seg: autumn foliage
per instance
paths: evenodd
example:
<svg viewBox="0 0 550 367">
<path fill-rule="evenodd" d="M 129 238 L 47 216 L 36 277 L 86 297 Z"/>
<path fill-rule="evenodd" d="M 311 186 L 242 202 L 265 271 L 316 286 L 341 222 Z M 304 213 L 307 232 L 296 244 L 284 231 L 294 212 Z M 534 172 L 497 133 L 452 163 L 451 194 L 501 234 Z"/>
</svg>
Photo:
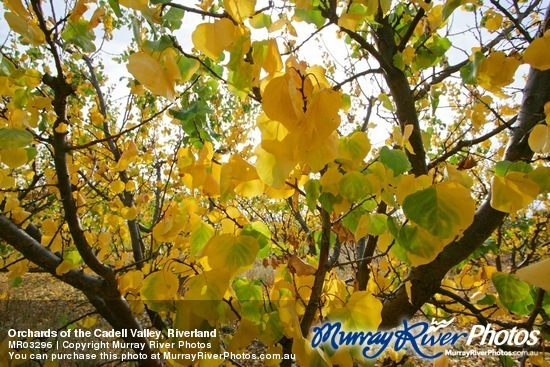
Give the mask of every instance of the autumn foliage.
<svg viewBox="0 0 550 367">
<path fill-rule="evenodd" d="M 272 353 L 295 353 L 299 366 L 353 366 L 362 356 L 311 347 L 308 337 L 312 327 L 326 320 L 340 320 L 349 329 L 372 330 L 397 326 L 404 317 L 455 318 L 462 325 L 493 323 L 501 328 L 523 327 L 549 333 L 548 210 L 550 134 L 550 9 L 544 1 L 421 1 L 321 0 L 307 1 L 205 0 L 198 2 L 159 0 L 77 0 L 59 8 L 56 2 L 3 0 L 5 23 L 0 65 L 0 265 L 15 288 L 29 269 L 41 269 L 80 290 L 113 329 L 232 329 L 210 341 L 216 351 L 243 351 L 256 339 Z M 404 356 L 388 352 L 382 359 L 407 360 Z M 290 365 L 290 361 L 275 360 L 265 365 Z M 162 362 L 150 358 L 142 365 L 157 366 Z M 128 341 L 146 341 L 146 337 L 127 337 Z"/>
</svg>

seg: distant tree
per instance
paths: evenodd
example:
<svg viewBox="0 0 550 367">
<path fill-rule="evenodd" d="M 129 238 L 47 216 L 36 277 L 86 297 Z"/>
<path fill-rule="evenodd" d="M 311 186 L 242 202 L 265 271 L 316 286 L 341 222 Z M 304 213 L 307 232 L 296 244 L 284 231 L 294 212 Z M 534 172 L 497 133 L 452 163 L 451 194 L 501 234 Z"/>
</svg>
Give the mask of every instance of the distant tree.
<svg viewBox="0 0 550 367">
<path fill-rule="evenodd" d="M 295 353 L 298 365 L 353 366 L 352 355 L 311 348 L 307 338 L 311 328 L 325 320 L 341 320 L 345 327 L 363 329 L 389 328 L 418 314 L 439 318 L 456 316 L 462 324 L 490 322 L 503 328 L 535 328 L 549 321 L 548 279 L 539 269 L 547 267 L 550 128 L 550 8 L 542 1 L 421 1 L 321 0 L 307 1 L 203 0 L 198 6 L 161 0 L 77 0 L 64 5 L 39 1 L 4 0 L 5 20 L 11 30 L 1 47 L 0 72 L 0 247 L 1 267 L 16 287 L 29 268 L 38 267 L 81 291 L 113 329 L 219 329 L 224 325 L 237 325 L 233 336 L 220 335 L 211 341 L 214 351 L 241 351 L 257 338 L 273 353 Z M 146 337 L 127 335 L 126 342 L 146 342 L 145 354 L 155 353 Z M 129 70 L 128 76 L 111 70 L 111 58 Z M 160 360 L 146 359 L 141 366 L 162 366 Z M 290 366 L 290 360 L 266 362 Z M 137 318 L 145 311 L 150 319 Z"/>
</svg>

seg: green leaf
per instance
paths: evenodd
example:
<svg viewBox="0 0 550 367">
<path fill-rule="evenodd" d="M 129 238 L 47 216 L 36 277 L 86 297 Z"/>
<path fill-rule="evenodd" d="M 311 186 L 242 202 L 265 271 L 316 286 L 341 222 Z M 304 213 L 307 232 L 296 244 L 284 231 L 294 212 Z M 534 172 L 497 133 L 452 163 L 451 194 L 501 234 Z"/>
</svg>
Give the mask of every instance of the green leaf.
<svg viewBox="0 0 550 367">
<path fill-rule="evenodd" d="M 370 189 L 370 183 L 362 173 L 356 171 L 352 171 L 345 174 L 339 183 L 339 190 L 341 195 L 350 202 L 355 202 L 359 201 L 367 196 L 371 190 Z"/>
<path fill-rule="evenodd" d="M 321 185 L 319 180 L 315 179 L 311 179 L 304 184 L 304 189 L 306 193 L 306 202 L 308 207 L 310 211 L 314 211 L 316 207 L 317 203 L 317 198 L 318 200 L 321 190 Z"/>
<path fill-rule="evenodd" d="M 366 211 L 360 206 L 350 212 L 345 216 L 344 217 L 342 221 L 343 225 L 347 228 L 352 232 L 355 233 L 356 230 L 360 219 L 362 216 L 366 214 Z"/>
<path fill-rule="evenodd" d="M 528 173 L 529 178 L 538 185 L 540 189 L 540 193 L 546 193 L 550 192 L 550 167 L 540 166 Z"/>
<path fill-rule="evenodd" d="M 501 177 L 505 176 L 511 172 L 519 172 L 527 174 L 531 172 L 533 169 L 530 164 L 520 161 L 515 162 L 505 161 L 500 161 L 495 166 L 495 174 Z"/>
<path fill-rule="evenodd" d="M 142 300 L 154 311 L 169 311 L 172 307 L 172 300 L 175 296 L 179 287 L 179 281 L 176 275 L 169 271 L 162 270 L 150 274 L 143 280 L 140 292 Z"/>
<path fill-rule="evenodd" d="M 17 70 L 12 62 L 4 56 L 0 55 L 0 76 L 9 76 L 13 71 Z"/>
<path fill-rule="evenodd" d="M 161 52 L 170 47 L 171 47 L 175 46 L 171 38 L 165 35 L 162 36 L 156 40 L 147 40 L 143 42 L 142 47 L 147 50 L 159 52 Z"/>
<path fill-rule="evenodd" d="M 255 222 L 245 225 L 241 232 L 241 235 L 254 237 L 258 242 L 261 249 L 268 245 L 270 241 L 271 237 L 271 232 L 268 227 L 265 223 L 259 221 L 255 221 Z"/>
<path fill-rule="evenodd" d="M 396 257 L 402 258 L 405 254 L 408 261 L 414 266 L 418 266 L 427 263 L 432 260 L 442 251 L 444 244 L 440 240 L 418 226 L 412 225 L 404 225 L 399 231 L 397 239 L 400 249 L 397 249 Z"/>
<path fill-rule="evenodd" d="M 315 24 L 318 29 L 323 26 L 327 19 L 323 16 L 321 11 L 317 9 L 305 9 L 296 9 L 294 17 L 307 23 Z"/>
<path fill-rule="evenodd" d="M 275 344 L 281 339 L 284 334 L 284 328 L 282 323 L 280 319 L 279 311 L 275 311 L 267 314 L 267 320 L 263 326 L 262 334 L 258 337 L 266 344 Z"/>
<path fill-rule="evenodd" d="M 33 137 L 31 133 L 25 130 L 17 129 L 5 128 L 0 130 L 0 149 L 11 149 L 24 148 L 32 143 Z"/>
<path fill-rule="evenodd" d="M 250 18 L 249 21 L 251 26 L 256 29 L 267 28 L 272 24 L 272 22 L 271 18 L 268 14 L 262 13 L 258 13 Z"/>
<path fill-rule="evenodd" d="M 485 296 L 477 301 L 478 302 L 475 302 L 476 305 L 485 306 L 491 306 L 495 304 L 496 304 L 497 300 L 496 297 L 490 294 L 485 294 Z"/>
<path fill-rule="evenodd" d="M 448 19 L 456 9 L 458 7 L 462 4 L 462 0 L 448 0 L 446 4 L 444 6 L 442 12 L 442 21 L 444 21 Z"/>
<path fill-rule="evenodd" d="M 341 196 L 337 197 L 330 193 L 322 193 L 319 197 L 319 201 L 324 209 L 331 213 L 334 211 L 334 204 L 338 203 L 342 201 L 342 197 Z"/>
<path fill-rule="evenodd" d="M 370 216 L 370 223 L 368 233 L 371 235 L 375 236 L 379 236 L 386 232 L 388 230 L 387 217 L 385 214 L 375 213 Z"/>
<path fill-rule="evenodd" d="M 221 235 L 212 237 L 205 246 L 201 255 L 208 257 L 208 264 L 214 269 L 222 269 L 229 273 L 237 274 L 251 267 L 260 249 L 258 241 L 253 237 L 243 235 L 236 237 L 230 234 L 223 234 Z"/>
<path fill-rule="evenodd" d="M 109 5 L 110 5 L 114 12 L 117 17 L 122 17 L 122 14 L 119 3 L 119 0 L 108 0 Z"/>
<path fill-rule="evenodd" d="M 526 283 L 519 280 L 515 274 L 510 274 L 499 272 L 495 272 L 492 276 L 492 280 L 499 295 L 501 303 L 508 309 L 513 312 L 523 315 L 528 315 L 530 308 L 534 303 L 531 293 L 530 286 Z"/>
<path fill-rule="evenodd" d="M 471 85 L 477 84 L 477 75 L 480 63 L 485 58 L 482 52 L 479 51 L 474 53 L 472 59 L 465 65 L 460 69 L 460 73 L 464 84 Z"/>
<path fill-rule="evenodd" d="M 213 113 L 214 111 L 208 108 L 197 102 L 194 102 L 188 109 L 184 110 L 180 110 L 170 109 L 169 112 L 173 117 L 183 122 L 186 122 L 191 120 L 198 116 L 204 116 L 207 114 Z"/>
<path fill-rule="evenodd" d="M 200 221 L 191 232 L 190 240 L 190 244 L 191 252 L 194 255 L 198 254 L 204 247 L 211 237 L 214 235 L 215 231 L 213 227 L 210 224 Z"/>
<path fill-rule="evenodd" d="M 79 19 L 76 23 L 69 21 L 65 30 L 61 36 L 65 41 L 72 43 L 77 46 L 83 51 L 88 53 L 93 52 L 97 49 L 93 41 L 95 39 L 95 35 L 93 31 L 88 26 L 89 22 L 83 19 Z"/>
<path fill-rule="evenodd" d="M 406 155 L 402 150 L 398 149 L 389 149 L 386 145 L 380 149 L 380 161 L 387 167 L 393 170 L 394 177 L 402 174 L 409 171 L 412 167 Z"/>
<path fill-rule="evenodd" d="M 406 197 L 403 203 L 403 210 L 405 214 L 409 219 L 423 228 L 433 235 L 442 239 L 454 237 L 464 230 L 472 223 L 475 210 L 475 202 L 471 197 L 468 189 L 458 183 L 452 182 L 444 182 L 416 192 Z"/>
<path fill-rule="evenodd" d="M 245 278 L 237 278 L 232 285 L 235 291 L 237 298 L 240 302 L 263 301 L 262 289 L 260 285 L 253 282 L 249 279 Z"/>
</svg>

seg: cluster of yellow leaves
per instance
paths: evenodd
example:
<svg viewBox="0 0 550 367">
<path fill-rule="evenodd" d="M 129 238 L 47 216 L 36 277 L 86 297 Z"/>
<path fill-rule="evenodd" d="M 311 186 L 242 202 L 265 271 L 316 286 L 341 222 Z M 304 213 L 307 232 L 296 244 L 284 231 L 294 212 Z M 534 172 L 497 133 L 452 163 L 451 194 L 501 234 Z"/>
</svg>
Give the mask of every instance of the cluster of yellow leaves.
<svg viewBox="0 0 550 367">
<path fill-rule="evenodd" d="M 30 222 L 26 221 L 31 217 L 31 213 L 25 210 L 21 205 L 21 201 L 11 194 L 0 193 L 0 200 L 3 200 L 4 206 L 2 212 L 16 224 L 20 225 L 22 228 L 26 228 Z"/>
<path fill-rule="evenodd" d="M 487 121 L 487 115 L 489 115 L 491 111 L 490 109 L 492 101 L 492 97 L 489 95 L 485 95 L 480 98 L 478 102 L 475 103 L 471 109 L 467 109 L 466 113 L 466 117 L 469 117 L 473 125 L 476 129 L 480 129 Z"/>
<path fill-rule="evenodd" d="M 494 11 L 494 9 L 489 9 L 489 10 L 485 12 L 484 16 L 485 20 L 485 25 L 484 23 L 485 28 L 491 32 L 494 32 L 499 30 L 502 24 L 503 19 L 503 15 L 500 13 Z"/>
<path fill-rule="evenodd" d="M 478 82 L 481 87 L 496 94 L 500 94 L 502 88 L 510 84 L 514 81 L 514 76 L 516 71 L 521 63 L 515 57 L 509 57 L 503 52 L 492 52 L 485 58 L 480 63 L 477 75 Z"/>
<path fill-rule="evenodd" d="M 341 93 L 331 89 L 329 84 L 325 77 L 325 71 L 320 67 L 307 67 L 290 56 L 286 63 L 286 72 L 269 80 L 263 91 L 262 106 L 265 114 L 258 118 L 258 125 L 262 133 L 262 143 L 257 149 L 257 170 L 263 181 L 276 188 L 283 187 L 286 177 L 298 163 L 305 163 L 314 171 L 319 171 L 329 162 L 336 158 L 338 145 L 336 130 L 340 123 L 339 111 L 343 105 Z"/>
<path fill-rule="evenodd" d="M 210 142 L 206 142 L 196 158 L 192 150 L 188 147 L 180 149 L 177 154 L 178 158 L 177 165 L 182 182 L 191 190 L 200 189 L 204 195 L 217 198 L 220 194 L 220 186 L 221 168 L 220 164 L 213 162 L 214 154 L 213 146 Z"/>
</svg>

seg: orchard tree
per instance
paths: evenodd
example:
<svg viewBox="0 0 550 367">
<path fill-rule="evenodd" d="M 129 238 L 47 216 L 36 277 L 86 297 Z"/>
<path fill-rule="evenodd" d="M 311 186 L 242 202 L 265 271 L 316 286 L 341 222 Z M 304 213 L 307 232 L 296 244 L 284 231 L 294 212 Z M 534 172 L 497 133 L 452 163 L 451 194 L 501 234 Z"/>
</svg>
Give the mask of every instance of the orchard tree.
<svg viewBox="0 0 550 367">
<path fill-rule="evenodd" d="M 114 329 L 160 329 L 165 340 L 176 341 L 166 330 L 233 330 L 209 339 L 213 352 L 245 350 L 255 338 L 271 353 L 295 353 L 298 366 L 351 366 L 362 361 L 359 354 L 310 347 L 311 328 L 327 320 L 340 321 L 347 330 L 391 328 L 412 317 L 457 318 L 461 325 L 490 323 L 506 329 L 517 327 L 548 333 L 548 212 L 550 127 L 550 8 L 545 1 L 299 0 L 204 0 L 197 4 L 164 0 L 80 0 L 61 3 L 36 0 L 5 0 L 0 66 L 0 240 L 1 267 L 15 287 L 29 269 L 39 268 L 79 290 Z M 147 337 L 127 335 L 127 342 L 144 342 L 147 357 L 159 351 L 149 346 Z M 194 364 L 190 361 L 147 359 L 139 365 Z M 291 360 L 270 360 L 265 365 L 291 365 Z M 171 348 L 170 353 L 198 351 Z"/>
</svg>

